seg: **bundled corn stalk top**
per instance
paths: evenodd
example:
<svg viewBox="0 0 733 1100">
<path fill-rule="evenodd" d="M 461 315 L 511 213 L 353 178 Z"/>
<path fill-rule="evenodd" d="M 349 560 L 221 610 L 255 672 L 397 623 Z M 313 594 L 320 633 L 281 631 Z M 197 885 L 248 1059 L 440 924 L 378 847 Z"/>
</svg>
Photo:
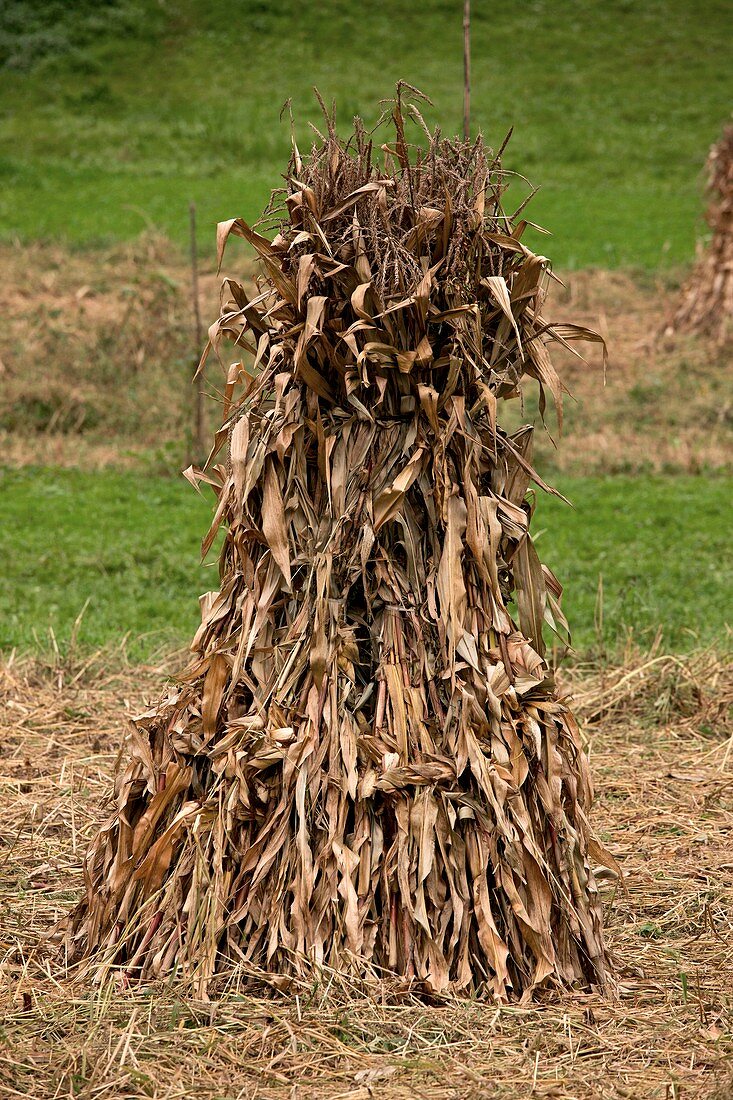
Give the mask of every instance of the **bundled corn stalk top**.
<svg viewBox="0 0 733 1100">
<path fill-rule="evenodd" d="M 145 980 L 179 966 L 205 983 L 231 960 L 286 983 L 325 968 L 352 975 L 398 974 L 428 990 L 488 992 L 502 999 L 550 983 L 604 983 L 601 912 L 590 860 L 604 855 L 588 828 L 591 782 L 574 718 L 558 696 L 543 656 L 542 623 L 564 630 L 556 578 L 539 561 L 530 537 L 530 427 L 506 435 L 497 419 L 499 401 L 516 396 L 523 374 L 562 397 L 546 344 L 594 337 L 586 329 L 548 324 L 541 314 L 548 263 L 521 244 L 525 223 L 504 216 L 504 173 L 481 142 L 448 141 L 430 133 L 422 150 L 407 147 L 400 98 L 392 108 L 396 136 L 380 157 L 358 122 L 349 143 L 337 139 L 333 124 L 305 161 L 294 151 L 279 226 L 272 242 L 237 219 L 220 225 L 220 252 L 231 233 L 245 237 L 260 255 L 260 292 L 253 300 L 231 278 L 224 283 L 222 315 L 209 334 L 211 347 L 230 337 L 250 358 L 228 370 L 223 421 L 206 468 L 191 475 L 212 484 L 219 502 L 204 553 L 223 526 L 219 590 L 204 597 L 192 664 L 163 702 L 133 722 L 130 759 L 117 784 L 117 810 L 95 841 L 86 860 L 87 891 L 69 926 L 71 957 L 94 955 L 100 971 L 113 964 Z"/>
<path fill-rule="evenodd" d="M 690 277 L 682 292 L 680 303 L 670 326 L 670 330 L 688 330 L 710 335 L 719 344 L 723 344 L 733 333 L 733 124 L 729 124 L 720 139 L 711 149 L 707 161 L 709 202 L 706 218 L 711 231 L 711 238 L 707 247 L 700 254 Z"/>
</svg>

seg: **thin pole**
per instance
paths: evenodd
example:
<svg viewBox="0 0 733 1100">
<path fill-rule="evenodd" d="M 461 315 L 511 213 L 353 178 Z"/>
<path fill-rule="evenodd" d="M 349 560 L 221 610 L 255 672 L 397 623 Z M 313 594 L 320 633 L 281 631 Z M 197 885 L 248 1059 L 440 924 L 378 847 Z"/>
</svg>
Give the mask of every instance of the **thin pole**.
<svg viewBox="0 0 733 1100">
<path fill-rule="evenodd" d="M 189 209 L 190 217 L 190 251 L 192 282 L 192 299 L 195 327 L 195 365 L 197 366 L 203 343 L 199 293 L 196 220 L 196 203 L 191 200 Z M 200 379 L 195 379 L 194 420 L 194 443 L 197 459 L 201 458 L 205 447 L 204 404 L 205 397 Z"/>
<path fill-rule="evenodd" d="M 468 141 L 470 136 L 470 66 L 471 62 L 470 51 L 470 0 L 464 0 L 463 30 L 464 34 L 464 97 L 463 120 L 463 132 L 464 140 Z"/>
</svg>

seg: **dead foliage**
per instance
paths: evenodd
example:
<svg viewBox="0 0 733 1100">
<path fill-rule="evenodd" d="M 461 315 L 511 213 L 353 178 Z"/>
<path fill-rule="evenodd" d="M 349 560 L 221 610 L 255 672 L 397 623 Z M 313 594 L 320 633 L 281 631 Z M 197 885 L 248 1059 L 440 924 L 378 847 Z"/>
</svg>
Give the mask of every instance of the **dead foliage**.
<svg viewBox="0 0 733 1100">
<path fill-rule="evenodd" d="M 0 307 L 6 322 L 0 330 L 0 446 L 5 464 L 74 466 L 89 469 L 113 466 L 175 471 L 184 463 L 192 393 L 190 272 L 185 259 L 172 243 L 147 237 L 129 246 L 91 252 L 69 252 L 57 246 L 0 245 Z M 606 379 L 596 363 L 583 363 L 558 347 L 555 362 L 572 395 L 565 403 L 562 438 L 555 429 L 536 433 L 535 464 L 553 474 L 729 471 L 733 452 L 733 375 L 730 344 L 720 347 L 698 334 L 658 340 L 675 295 L 660 281 L 620 271 L 561 272 L 565 287 L 550 287 L 553 312 L 602 331 L 607 340 L 610 361 Z M 212 257 L 205 262 L 201 280 L 203 312 L 208 324 L 216 316 L 219 284 Z M 531 393 L 515 422 L 539 419 Z"/>
<path fill-rule="evenodd" d="M 237 219 L 219 225 L 219 256 L 232 233 L 249 241 L 259 257 L 258 294 L 228 277 L 207 352 L 231 341 L 249 357 L 226 368 L 222 425 L 205 469 L 191 471 L 191 481 L 211 484 L 218 500 L 204 555 L 223 527 L 219 591 L 204 596 L 193 661 L 164 699 L 132 722 L 128 761 L 117 782 L 115 811 L 87 854 L 85 896 L 71 919 L 66 943 L 71 960 L 84 959 L 102 979 L 115 967 L 125 980 L 145 980 L 182 969 L 204 992 L 215 972 L 233 963 L 284 988 L 326 972 L 362 979 L 394 974 L 429 994 L 462 991 L 508 999 L 553 984 L 605 985 L 606 963 L 593 861 L 613 862 L 590 830 L 591 784 L 576 725 L 544 659 L 543 628 L 566 635 L 558 581 L 538 559 L 529 532 L 535 485 L 548 489 L 531 465 L 531 426 L 507 434 L 499 420 L 500 402 L 518 397 L 524 376 L 537 382 L 541 413 L 548 393 L 562 418 L 562 384 L 550 361 L 547 345 L 603 340 L 587 327 L 549 321 L 542 313 L 550 265 L 522 244 L 526 220 L 503 209 L 506 174 L 482 141 L 448 140 L 426 130 L 414 102 L 406 109 L 426 141 L 409 146 L 401 93 L 387 113 L 395 134 L 379 153 L 358 120 L 348 142 L 337 137 L 333 116 L 307 159 L 294 147 L 285 191 L 272 202 L 273 240 Z"/>
<path fill-rule="evenodd" d="M 175 443 L 174 463 L 184 460 L 191 405 L 191 379 L 194 367 L 188 271 L 163 237 L 150 233 L 130 244 L 90 254 L 45 245 L 3 245 L 0 249 L 0 305 L 5 321 L 0 336 L 0 438 L 4 462 L 93 466 L 128 463 L 142 450 Z M 214 309 L 217 282 L 213 269 L 202 280 L 206 302 Z"/>
<path fill-rule="evenodd" d="M 0 1008 L 3 1042 L 0 1052 L 0 1096 L 92 1100 L 102 1097 L 208 1100 L 345 1100 L 398 1100 L 419 1095 L 440 1100 L 542 1096 L 565 1100 L 672 1100 L 725 1100 L 733 1085 L 733 1025 L 730 996 L 733 985 L 733 753 L 730 727 L 719 726 L 705 698 L 700 714 L 652 709 L 657 721 L 649 722 L 631 678 L 628 710 L 613 712 L 587 729 L 599 793 L 593 818 L 623 869 L 625 890 L 611 876 L 601 882 L 606 934 L 619 972 L 615 1000 L 595 993 L 563 993 L 532 1006 L 502 1005 L 453 998 L 427 1006 L 385 983 L 365 997 L 360 991 L 316 982 L 295 997 L 255 996 L 239 987 L 231 970 L 215 980 L 206 1003 L 182 980 L 121 987 L 114 981 L 101 985 L 60 975 L 48 935 L 82 885 L 82 853 L 108 812 L 106 801 L 119 743 L 121 710 L 136 714 L 146 694 L 156 693 L 166 667 L 129 668 L 119 652 L 86 663 L 0 663 L 0 775 L 3 827 L 0 833 Z M 574 676 L 578 718 L 585 724 L 585 697 L 592 701 L 598 688 L 587 670 Z M 688 658 L 690 667 L 720 678 L 731 665 L 709 652 Z M 608 680 L 619 683 L 632 668 L 604 669 Z"/>
<path fill-rule="evenodd" d="M 722 346 L 733 334 L 733 124 L 728 124 L 718 142 L 711 147 L 707 162 L 707 189 L 709 202 L 706 217 L 711 233 L 710 240 L 702 250 L 688 281 L 683 288 L 680 302 L 670 324 L 670 331 L 691 331 L 707 334 Z"/>
<path fill-rule="evenodd" d="M 733 735 L 733 659 L 730 652 L 719 645 L 685 655 L 660 652 L 659 641 L 646 653 L 629 652 L 619 666 L 594 670 L 576 666 L 570 681 L 570 689 L 576 703 L 582 710 L 586 724 L 601 724 L 609 719 L 618 720 L 633 715 L 636 720 L 659 724 L 674 721 L 679 725 L 692 721 L 699 733 Z M 582 690 L 574 691 L 571 683 L 579 677 L 582 681 Z"/>
<path fill-rule="evenodd" d="M 717 346 L 711 338 L 696 334 L 679 334 L 671 340 L 657 338 L 674 295 L 660 280 L 643 279 L 625 272 L 597 270 L 563 276 L 566 286 L 553 291 L 558 316 L 571 315 L 582 323 L 597 328 L 605 337 L 610 352 L 607 377 L 559 349 L 556 362 L 571 395 L 566 402 L 562 436 L 557 447 L 546 431 L 538 433 L 535 454 L 547 468 L 571 474 L 656 472 L 697 474 L 715 470 L 730 470 L 733 459 L 733 345 Z M 528 404 L 525 415 L 534 416 L 533 404 Z"/>
</svg>

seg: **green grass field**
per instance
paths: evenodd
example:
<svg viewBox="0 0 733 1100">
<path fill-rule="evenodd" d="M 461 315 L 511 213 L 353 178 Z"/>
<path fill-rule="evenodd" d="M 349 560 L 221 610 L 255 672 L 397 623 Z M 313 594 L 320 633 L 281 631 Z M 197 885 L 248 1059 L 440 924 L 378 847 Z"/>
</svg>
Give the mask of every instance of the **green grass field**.
<svg viewBox="0 0 733 1100">
<path fill-rule="evenodd" d="M 376 1 L 365 7 L 334 0 L 304 7 L 291 0 L 232 5 L 219 0 L 109 0 L 101 6 L 86 0 L 70 5 L 57 0 L 7 0 L 0 15 L 0 237 L 52 237 L 82 246 L 132 236 L 151 223 L 185 243 L 189 200 L 198 202 L 202 243 L 212 244 L 214 222 L 237 214 L 254 219 L 286 164 L 290 128 L 277 120 L 283 100 L 292 97 L 302 144 L 308 145 L 308 121 L 317 118 L 310 86 L 317 84 L 327 99 L 335 95 L 345 123 L 357 111 L 373 122 L 379 99 L 390 95 L 398 77 L 413 82 L 433 97 L 436 107 L 427 117 L 455 133 L 461 118 L 462 44 L 460 0 Z M 700 172 L 707 150 L 730 113 L 730 73 L 733 7 L 724 0 L 592 0 L 534 0 L 525 4 L 473 4 L 473 118 L 494 145 L 515 125 L 507 163 L 542 186 L 531 211 L 558 239 L 541 246 L 564 266 L 679 263 L 691 258 L 701 209 Z"/>
<path fill-rule="evenodd" d="M 197 623 L 197 595 L 217 584 L 217 571 L 198 565 L 198 546 L 211 512 L 211 499 L 198 496 L 181 480 L 119 472 L 87 473 L 72 470 L 6 470 L 0 477 L 0 548 L 4 565 L 4 583 L 0 591 L 0 648 L 34 649 L 47 643 L 51 626 L 62 649 L 68 641 L 77 615 L 86 606 L 78 638 L 83 648 L 96 647 L 130 636 L 130 656 L 141 659 L 163 646 L 187 644 Z M 630 629 L 640 646 L 650 642 L 661 625 L 665 645 L 679 651 L 722 637 L 733 617 L 721 597 L 733 583 L 725 519 L 730 504 L 731 478 L 615 478 L 564 478 L 558 487 L 575 502 L 573 510 L 554 498 L 541 497 L 535 519 L 539 552 L 566 585 L 565 605 L 579 655 L 615 653 Z M 597 622 L 598 578 L 603 577 L 603 628 Z"/>
<path fill-rule="evenodd" d="M 9 0 L 0 11 L 0 238 L 55 239 L 80 249 L 131 237 L 153 224 L 183 246 L 188 234 L 188 200 L 198 202 L 201 245 L 212 246 L 214 222 L 237 213 L 254 220 L 287 162 L 290 124 L 277 120 L 282 102 L 291 96 L 302 147 L 309 143 L 309 122 L 318 120 L 311 85 L 337 98 L 342 124 L 358 111 L 373 123 L 379 102 L 401 77 L 429 92 L 436 104 L 425 116 L 454 133 L 462 120 L 461 0 L 428 0 L 418 7 L 404 0 L 377 0 L 363 10 L 340 0 L 302 7 L 291 0 L 234 7 L 219 0 L 76 0 Z M 729 114 L 733 8 L 724 0 L 621 0 L 489 5 L 473 3 L 473 120 L 495 145 L 515 125 L 506 163 L 542 185 L 531 214 L 556 234 L 556 241 L 533 241 L 565 267 L 634 265 L 652 272 L 690 259 L 701 221 L 701 164 Z M 211 507 L 177 481 L 137 474 L 26 470 L 1 474 L 0 539 L 6 565 L 0 596 L 0 647 L 34 647 L 52 627 L 63 645 L 86 604 L 79 635 L 84 646 L 98 646 L 129 633 L 133 656 L 187 641 L 197 620 L 196 595 L 217 582 L 197 564 L 197 546 Z M 567 584 L 566 604 L 579 652 L 617 648 L 629 628 L 642 644 L 662 625 L 667 645 L 680 649 L 718 636 L 725 626 L 723 520 L 730 480 L 620 478 L 564 480 L 561 487 L 577 502 L 573 512 L 552 500 L 541 500 L 537 520 L 542 554 Z M 598 578 L 603 577 L 603 628 L 597 625 Z"/>
</svg>

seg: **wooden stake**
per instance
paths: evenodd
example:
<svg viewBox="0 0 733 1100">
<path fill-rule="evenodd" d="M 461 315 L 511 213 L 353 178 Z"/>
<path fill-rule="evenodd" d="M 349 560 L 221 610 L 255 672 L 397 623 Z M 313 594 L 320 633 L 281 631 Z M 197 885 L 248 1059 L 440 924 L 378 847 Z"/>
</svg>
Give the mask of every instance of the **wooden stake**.
<svg viewBox="0 0 733 1100">
<path fill-rule="evenodd" d="M 470 13 L 470 0 L 464 0 L 463 29 L 464 33 L 464 98 L 463 121 L 463 132 L 464 140 L 468 141 L 470 136 Z"/>
<path fill-rule="evenodd" d="M 198 265 L 196 225 L 196 204 L 192 200 L 189 207 L 190 219 L 190 252 L 192 279 L 192 300 L 195 329 L 195 366 L 197 368 L 203 345 L 203 339 L 199 297 Z M 201 459 L 205 451 L 206 442 L 205 437 L 204 408 L 205 395 L 202 388 L 202 379 L 197 378 L 194 382 L 195 387 L 194 410 L 194 426 L 193 437 L 197 460 Z"/>
</svg>

